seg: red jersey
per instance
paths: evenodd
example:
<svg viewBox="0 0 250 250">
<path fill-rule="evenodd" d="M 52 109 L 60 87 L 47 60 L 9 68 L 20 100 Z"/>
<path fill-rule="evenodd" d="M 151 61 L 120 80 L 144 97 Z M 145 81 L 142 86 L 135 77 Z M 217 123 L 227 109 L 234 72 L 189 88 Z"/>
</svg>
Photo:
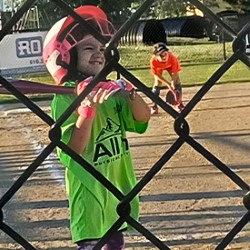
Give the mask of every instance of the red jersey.
<svg viewBox="0 0 250 250">
<path fill-rule="evenodd" d="M 169 52 L 168 53 L 168 60 L 164 62 L 162 62 L 158 60 L 157 56 L 153 55 L 150 60 L 150 72 L 156 75 L 162 75 L 163 70 L 164 70 L 168 71 L 170 75 L 175 74 L 173 73 L 178 73 L 181 69 L 179 61 L 175 55 Z"/>
</svg>

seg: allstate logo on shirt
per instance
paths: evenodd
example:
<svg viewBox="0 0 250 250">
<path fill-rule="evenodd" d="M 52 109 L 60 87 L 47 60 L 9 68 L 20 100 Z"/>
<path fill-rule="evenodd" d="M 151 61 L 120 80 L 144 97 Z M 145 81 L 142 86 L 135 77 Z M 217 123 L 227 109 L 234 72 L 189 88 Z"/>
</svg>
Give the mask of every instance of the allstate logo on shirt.
<svg viewBox="0 0 250 250">
<path fill-rule="evenodd" d="M 16 42 L 16 53 L 18 58 L 23 58 L 27 57 L 40 56 L 42 55 L 42 38 L 41 36 L 38 36 L 34 37 L 30 37 L 20 38 L 16 39 L 15 44 Z"/>
<path fill-rule="evenodd" d="M 120 125 L 115 123 L 114 121 L 109 118 L 107 118 L 107 123 L 106 127 L 102 129 L 97 138 L 95 148 L 94 157 L 93 162 L 98 162 L 99 161 L 98 165 L 102 163 L 106 164 L 110 162 L 120 158 L 120 156 L 127 152 L 128 148 L 128 142 L 126 138 L 122 138 L 121 134 Z M 104 158 L 104 162 L 100 161 L 103 157 Z M 120 145 L 124 145 L 121 149 Z"/>
</svg>

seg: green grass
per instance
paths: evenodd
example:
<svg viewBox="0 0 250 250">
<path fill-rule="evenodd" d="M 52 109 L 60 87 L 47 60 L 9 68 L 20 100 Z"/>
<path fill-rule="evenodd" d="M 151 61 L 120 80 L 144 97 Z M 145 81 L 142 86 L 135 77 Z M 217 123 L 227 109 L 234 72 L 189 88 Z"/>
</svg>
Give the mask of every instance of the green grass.
<svg viewBox="0 0 250 250">
<path fill-rule="evenodd" d="M 218 62 L 222 63 L 224 60 L 224 49 L 222 44 L 218 44 L 213 42 L 209 42 L 206 44 L 198 44 L 188 43 L 190 44 L 181 43 L 178 45 L 169 46 L 170 50 L 171 51 L 178 56 L 182 66 L 189 64 L 201 64 L 205 63 Z M 140 68 L 149 66 L 149 61 L 153 50 L 151 46 L 145 46 L 124 46 L 119 49 L 120 53 L 120 58 L 121 56 L 120 63 L 124 66 L 130 68 Z M 231 54 L 232 56 L 231 44 L 227 43 L 225 46 L 225 53 L 228 58 Z"/>
<path fill-rule="evenodd" d="M 174 40 L 173 39 L 169 41 L 169 47 L 172 52 L 177 55 L 181 63 L 182 69 L 180 75 L 183 87 L 198 85 L 202 85 L 223 65 L 225 57 L 228 58 L 233 54 L 232 49 L 232 44 L 230 43 L 225 44 L 225 45 L 198 39 L 183 39 L 179 38 Z M 152 46 L 139 45 L 141 46 L 123 46 L 119 47 L 120 57 L 119 63 L 129 71 L 143 83 L 150 88 L 153 83 L 153 78 L 149 70 L 149 61 L 152 54 Z M 235 82 L 250 81 L 249 68 L 240 61 L 236 63 L 229 69 L 223 75 L 218 81 L 218 83 L 230 83 Z M 47 73 L 32 74 L 20 77 L 25 79 L 47 83 L 53 83 L 53 78 Z M 0 100 L 7 100 L 13 98 L 5 95 L 0 96 Z M 115 74 L 110 74 L 111 78 L 115 77 Z"/>
<path fill-rule="evenodd" d="M 183 86 L 187 87 L 204 84 L 221 66 L 221 63 L 206 63 L 208 64 L 203 64 L 192 66 L 194 65 L 186 65 L 182 66 L 182 70 L 180 74 L 181 81 Z M 229 68 L 217 82 L 220 83 L 228 83 L 237 82 L 250 81 L 250 74 L 249 70 L 245 65 L 240 62 L 236 62 L 231 68 Z M 153 78 L 150 74 L 148 69 L 140 69 L 138 70 L 130 70 L 131 73 L 147 86 L 152 86 L 153 82 Z M 164 75 L 167 77 L 167 74 Z"/>
<path fill-rule="evenodd" d="M 212 42 L 205 44 L 183 44 L 172 46 L 170 46 L 170 50 L 177 55 L 180 60 L 182 69 L 180 73 L 181 81 L 184 87 L 204 84 L 223 64 L 233 53 L 231 47 L 231 43 L 226 43 L 224 48 L 222 44 L 213 43 Z M 122 47 L 120 50 L 121 57 L 120 62 L 126 68 L 143 83 L 148 86 L 152 86 L 153 82 L 153 78 L 149 70 L 149 61 L 152 54 L 152 47 L 141 46 L 139 47 Z M 218 81 L 220 83 L 250 81 L 249 70 L 246 65 L 238 61 L 229 69 L 228 69 Z"/>
</svg>

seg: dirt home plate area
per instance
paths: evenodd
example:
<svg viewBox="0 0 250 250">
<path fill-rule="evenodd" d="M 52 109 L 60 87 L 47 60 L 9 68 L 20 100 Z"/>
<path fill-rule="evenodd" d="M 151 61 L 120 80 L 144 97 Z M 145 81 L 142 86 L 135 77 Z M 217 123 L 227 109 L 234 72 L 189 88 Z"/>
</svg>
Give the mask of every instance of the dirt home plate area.
<svg viewBox="0 0 250 250">
<path fill-rule="evenodd" d="M 143 189 L 140 196 L 141 223 L 167 245 L 171 250 L 213 250 L 236 224 L 248 212 L 243 203 L 244 191 L 224 174 L 189 145 L 185 142 L 181 147 L 148 184 Z M 193 138 L 241 177 L 246 183 L 250 185 L 250 83 L 235 83 L 224 85 L 216 85 L 203 98 L 186 118 L 190 128 L 190 134 Z M 56 156 L 52 153 L 32 175 L 4 207 L 4 222 L 14 229 L 37 249 L 60 250 L 71 250 L 75 249 L 69 238 L 67 202 L 64 187 L 64 175 L 62 166 L 58 162 Z M 0 128 L 1 135 L 0 146 L 0 198 L 7 191 L 49 142 L 48 136 L 49 126 L 22 105 L 18 104 L 1 105 Z M 138 181 L 143 177 L 178 138 L 173 128 L 174 120 L 171 116 L 160 109 L 160 114 L 152 117 L 147 132 L 142 135 L 128 134 Z M 131 232 L 125 236 L 127 250 L 159 249 L 138 232 Z M 250 225 L 247 224 L 226 249 L 245 250 L 250 249 Z M 0 250 L 23 248 L 1 231 L 0 236 Z M 188 102 L 201 87 L 184 88 L 184 104 Z M 40 101 L 36 104 L 49 114 L 49 102 Z M 145 97 L 150 106 L 151 101 Z"/>
</svg>

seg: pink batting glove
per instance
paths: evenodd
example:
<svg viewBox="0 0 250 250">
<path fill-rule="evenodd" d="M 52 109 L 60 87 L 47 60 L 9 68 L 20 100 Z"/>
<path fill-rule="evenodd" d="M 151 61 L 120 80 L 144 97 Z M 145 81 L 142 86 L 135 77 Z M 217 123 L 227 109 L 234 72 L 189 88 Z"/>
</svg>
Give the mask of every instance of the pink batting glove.
<svg viewBox="0 0 250 250">
<path fill-rule="evenodd" d="M 81 82 L 77 84 L 75 91 L 77 95 L 80 95 L 91 81 L 93 78 L 92 76 L 87 78 Z M 95 86 L 94 89 L 96 88 Z M 93 89 L 92 90 L 93 92 Z"/>
<path fill-rule="evenodd" d="M 108 97 L 112 95 L 121 89 L 119 85 L 112 81 L 103 82 L 99 82 L 92 90 L 89 95 L 93 97 L 97 92 L 99 92 L 99 96 L 100 98 L 100 92 L 103 98 L 100 99 L 107 100 L 108 98 Z M 93 78 L 94 77 L 90 77 L 77 84 L 76 89 L 76 94 L 79 95 L 83 92 L 86 87 L 91 81 Z"/>
<path fill-rule="evenodd" d="M 79 115 L 85 118 L 92 118 L 95 116 L 96 110 L 94 106 L 97 103 L 102 103 L 106 100 L 112 95 L 121 89 L 116 83 L 111 81 L 106 81 L 108 82 L 99 82 L 85 98 L 81 103 L 82 104 L 78 107 L 77 111 Z M 77 95 L 80 95 L 91 81 L 94 77 L 90 77 L 77 84 L 76 89 L 76 91 L 75 91 Z"/>
<path fill-rule="evenodd" d="M 98 85 L 100 91 L 100 89 L 102 90 L 100 94 L 95 96 L 93 100 L 96 102 L 102 103 L 102 102 L 106 100 L 111 96 L 115 94 L 117 92 L 121 90 L 121 87 L 114 82 L 113 81 L 110 81 L 106 82 L 99 82 Z M 97 99 L 98 99 L 98 101 L 94 100 Z"/>
</svg>

